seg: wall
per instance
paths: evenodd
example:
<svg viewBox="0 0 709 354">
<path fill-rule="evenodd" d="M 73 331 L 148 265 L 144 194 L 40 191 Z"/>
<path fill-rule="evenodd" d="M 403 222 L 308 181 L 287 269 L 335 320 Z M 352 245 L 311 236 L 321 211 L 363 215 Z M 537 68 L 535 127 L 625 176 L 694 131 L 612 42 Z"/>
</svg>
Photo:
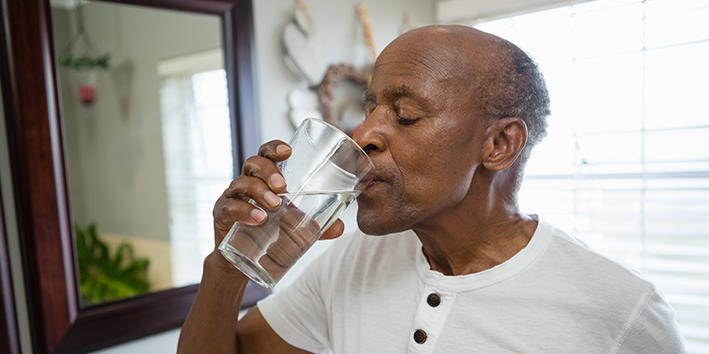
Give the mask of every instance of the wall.
<svg viewBox="0 0 709 354">
<path fill-rule="evenodd" d="M 19 329 L 20 341 L 21 353 L 31 353 L 31 340 L 29 332 L 29 322 L 22 269 L 22 264 L 16 217 L 14 205 L 14 195 L 10 163 L 9 149 L 7 135 L 5 119 L 4 102 L 0 99 L 0 184 L 2 209 L 3 213 L 0 217 L 3 218 L 5 229 L 8 255 L 12 280 L 12 287 L 15 304 L 16 315 Z"/>
<path fill-rule="evenodd" d="M 408 0 L 361 1 L 347 0 L 337 1 L 315 0 L 305 0 L 314 23 L 315 35 L 325 49 L 328 63 L 349 63 L 360 67 L 371 61 L 371 56 L 364 43 L 363 31 L 356 12 L 357 4 L 362 3 L 368 7 L 374 34 L 377 53 L 381 51 L 389 42 L 399 35 L 405 11 L 409 11 L 412 23 L 415 27 L 433 23 L 433 0 Z M 285 99 L 289 90 L 298 85 L 299 81 L 288 70 L 283 61 L 280 38 L 284 25 L 293 18 L 294 0 L 262 1 L 254 0 L 255 30 L 257 50 L 258 75 L 260 88 L 262 127 L 262 135 L 265 142 L 274 139 L 287 140 L 295 130 L 287 121 L 288 106 Z"/>
</svg>

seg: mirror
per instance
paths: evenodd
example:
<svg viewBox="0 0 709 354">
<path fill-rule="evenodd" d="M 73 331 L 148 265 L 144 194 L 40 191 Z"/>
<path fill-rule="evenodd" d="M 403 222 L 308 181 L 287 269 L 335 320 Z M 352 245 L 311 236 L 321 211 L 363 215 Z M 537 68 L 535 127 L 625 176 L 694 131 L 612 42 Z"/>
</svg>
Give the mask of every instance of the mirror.
<svg viewBox="0 0 709 354">
<path fill-rule="evenodd" d="M 112 44 L 97 44 L 103 50 L 114 50 L 112 45 L 118 45 L 113 69 L 124 74 L 133 73 L 133 82 L 112 72 L 98 81 L 91 113 L 75 108 L 77 121 L 75 128 L 69 127 L 60 108 L 65 83 L 55 58 L 53 28 L 49 1 L 3 1 L 3 23 L 0 41 L 0 74 L 11 164 L 18 229 L 22 251 L 24 279 L 34 353 L 81 353 L 98 349 L 177 327 L 182 324 L 196 294 L 198 285 L 189 285 L 83 306 L 79 286 L 79 272 L 72 224 L 80 213 L 76 200 L 84 198 L 73 194 L 83 182 L 84 193 L 95 191 L 89 182 L 74 180 L 75 176 L 90 175 L 96 171 L 88 167 L 81 171 L 80 160 L 73 160 L 71 149 L 84 141 L 109 144 L 118 135 L 125 135 L 134 140 L 115 144 L 114 148 L 155 163 L 159 149 L 148 149 L 150 143 L 162 148 L 162 136 L 152 134 L 163 130 L 153 121 L 149 126 L 140 126 L 136 115 L 143 100 L 161 100 L 155 96 L 123 95 L 127 86 L 134 93 L 144 73 L 135 58 L 128 60 L 127 39 L 121 38 Z M 213 43 L 221 44 L 224 61 L 234 171 L 238 170 L 246 157 L 255 154 L 260 144 L 257 103 L 253 64 L 253 29 L 251 0 L 116 0 L 110 2 L 191 13 L 218 20 L 221 39 L 212 40 L 209 48 L 214 48 Z M 100 168 L 112 171 L 116 189 L 145 183 L 155 189 L 145 193 L 151 197 L 143 203 L 151 204 L 157 183 L 146 183 L 136 167 L 142 162 L 128 161 L 125 154 L 116 153 Z M 97 221 L 98 228 L 106 233 L 134 236 L 144 233 L 155 237 L 169 227 L 169 208 L 151 205 L 151 209 L 162 209 L 161 223 L 153 220 L 144 221 L 147 231 L 138 233 L 130 229 L 112 229 L 111 223 L 102 219 Z M 107 195 L 116 202 L 143 194 L 134 191 Z M 71 137 L 70 129 L 93 129 L 96 134 Z M 102 123 L 115 124 L 113 134 L 99 133 L 99 119 Z M 84 221 L 91 219 L 95 206 L 85 201 Z M 252 292 L 245 301 L 247 306 L 264 294 Z M 112 114 L 98 114 L 101 105 L 113 106 Z M 117 16 L 100 18 L 100 25 L 115 23 Z M 128 215 L 138 207 L 121 205 Z M 109 103 L 110 96 L 117 96 L 123 103 Z M 148 134 L 150 138 L 137 143 L 140 134 Z M 141 115 L 159 116 L 153 109 Z M 163 44 L 159 41 L 151 44 L 157 48 Z M 160 60 L 175 59 L 176 54 Z"/>
<path fill-rule="evenodd" d="M 51 1 L 55 52 L 57 56 L 72 223 L 75 229 L 77 257 L 83 306 L 194 284 L 200 282 L 202 261 L 213 249 L 211 206 L 234 177 L 228 92 L 224 66 L 220 18 L 216 16 L 103 2 L 85 1 L 68 5 Z"/>
</svg>

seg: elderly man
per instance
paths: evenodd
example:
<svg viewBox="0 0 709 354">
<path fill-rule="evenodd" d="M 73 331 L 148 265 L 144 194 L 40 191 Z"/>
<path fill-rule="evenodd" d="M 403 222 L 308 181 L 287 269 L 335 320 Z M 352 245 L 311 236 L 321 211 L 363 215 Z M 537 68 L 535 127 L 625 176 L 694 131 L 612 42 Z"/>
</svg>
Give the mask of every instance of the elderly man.
<svg viewBox="0 0 709 354">
<path fill-rule="evenodd" d="M 544 136 L 549 103 L 545 83 L 535 64 L 523 51 L 503 39 L 463 26 L 431 26 L 410 31 L 393 41 L 378 57 L 366 97 L 366 120 L 353 138 L 369 154 L 377 169 L 377 176 L 358 198 L 358 226 L 365 233 L 344 237 L 333 244 L 288 290 L 263 301 L 239 321 L 238 313 L 247 278 L 235 269 L 216 251 L 205 259 L 203 278 L 195 304 L 182 330 L 179 347 L 182 353 L 297 353 L 331 351 L 341 353 L 676 353 L 685 351 L 671 308 L 654 286 L 642 276 L 588 249 L 584 244 L 537 217 L 520 213 L 516 196 L 531 149 Z M 234 221 L 261 223 L 266 215 L 246 202 L 250 197 L 265 206 L 286 188 L 274 162 L 286 159 L 291 152 L 286 143 L 275 141 L 264 144 L 257 157 L 253 156 L 214 207 L 216 243 L 220 242 Z M 328 230 L 323 238 L 336 238 L 344 227 L 340 221 Z"/>
</svg>

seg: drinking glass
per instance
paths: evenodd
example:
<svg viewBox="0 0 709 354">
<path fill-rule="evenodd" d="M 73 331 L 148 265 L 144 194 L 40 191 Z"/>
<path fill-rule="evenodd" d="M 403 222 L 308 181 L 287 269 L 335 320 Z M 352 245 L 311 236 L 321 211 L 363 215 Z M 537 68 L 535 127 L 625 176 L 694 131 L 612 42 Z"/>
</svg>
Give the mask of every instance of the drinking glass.
<svg viewBox="0 0 709 354">
<path fill-rule="evenodd" d="M 254 200 L 249 201 L 268 215 L 262 224 L 254 226 L 236 222 L 229 231 L 219 247 L 221 254 L 243 273 L 263 287 L 272 288 L 338 217 L 372 180 L 376 171 L 369 157 L 356 142 L 339 129 L 319 119 L 309 118 L 302 122 L 289 144 L 293 151 L 288 159 L 277 164 L 286 182 L 286 191 L 278 196 L 282 199 L 279 207 L 273 210 L 263 209 Z"/>
</svg>

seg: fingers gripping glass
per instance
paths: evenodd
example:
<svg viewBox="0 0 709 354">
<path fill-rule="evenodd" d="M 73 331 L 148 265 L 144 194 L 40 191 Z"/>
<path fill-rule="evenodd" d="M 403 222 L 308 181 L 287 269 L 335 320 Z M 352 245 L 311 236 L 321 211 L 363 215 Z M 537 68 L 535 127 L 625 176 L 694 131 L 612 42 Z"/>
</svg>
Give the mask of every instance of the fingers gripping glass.
<svg viewBox="0 0 709 354">
<path fill-rule="evenodd" d="M 252 226 L 239 222 L 235 223 L 218 248 L 223 256 L 248 277 L 266 288 L 272 288 L 341 214 L 369 183 L 375 175 L 375 168 L 368 156 L 352 139 L 339 129 L 321 120 L 309 118 L 300 125 L 290 143 L 292 150 L 290 158 L 277 164 L 286 182 L 286 192 L 279 195 L 282 200 L 281 205 L 275 210 L 262 209 L 268 216 L 262 225 Z M 254 201 L 250 202 L 260 208 Z"/>
</svg>

